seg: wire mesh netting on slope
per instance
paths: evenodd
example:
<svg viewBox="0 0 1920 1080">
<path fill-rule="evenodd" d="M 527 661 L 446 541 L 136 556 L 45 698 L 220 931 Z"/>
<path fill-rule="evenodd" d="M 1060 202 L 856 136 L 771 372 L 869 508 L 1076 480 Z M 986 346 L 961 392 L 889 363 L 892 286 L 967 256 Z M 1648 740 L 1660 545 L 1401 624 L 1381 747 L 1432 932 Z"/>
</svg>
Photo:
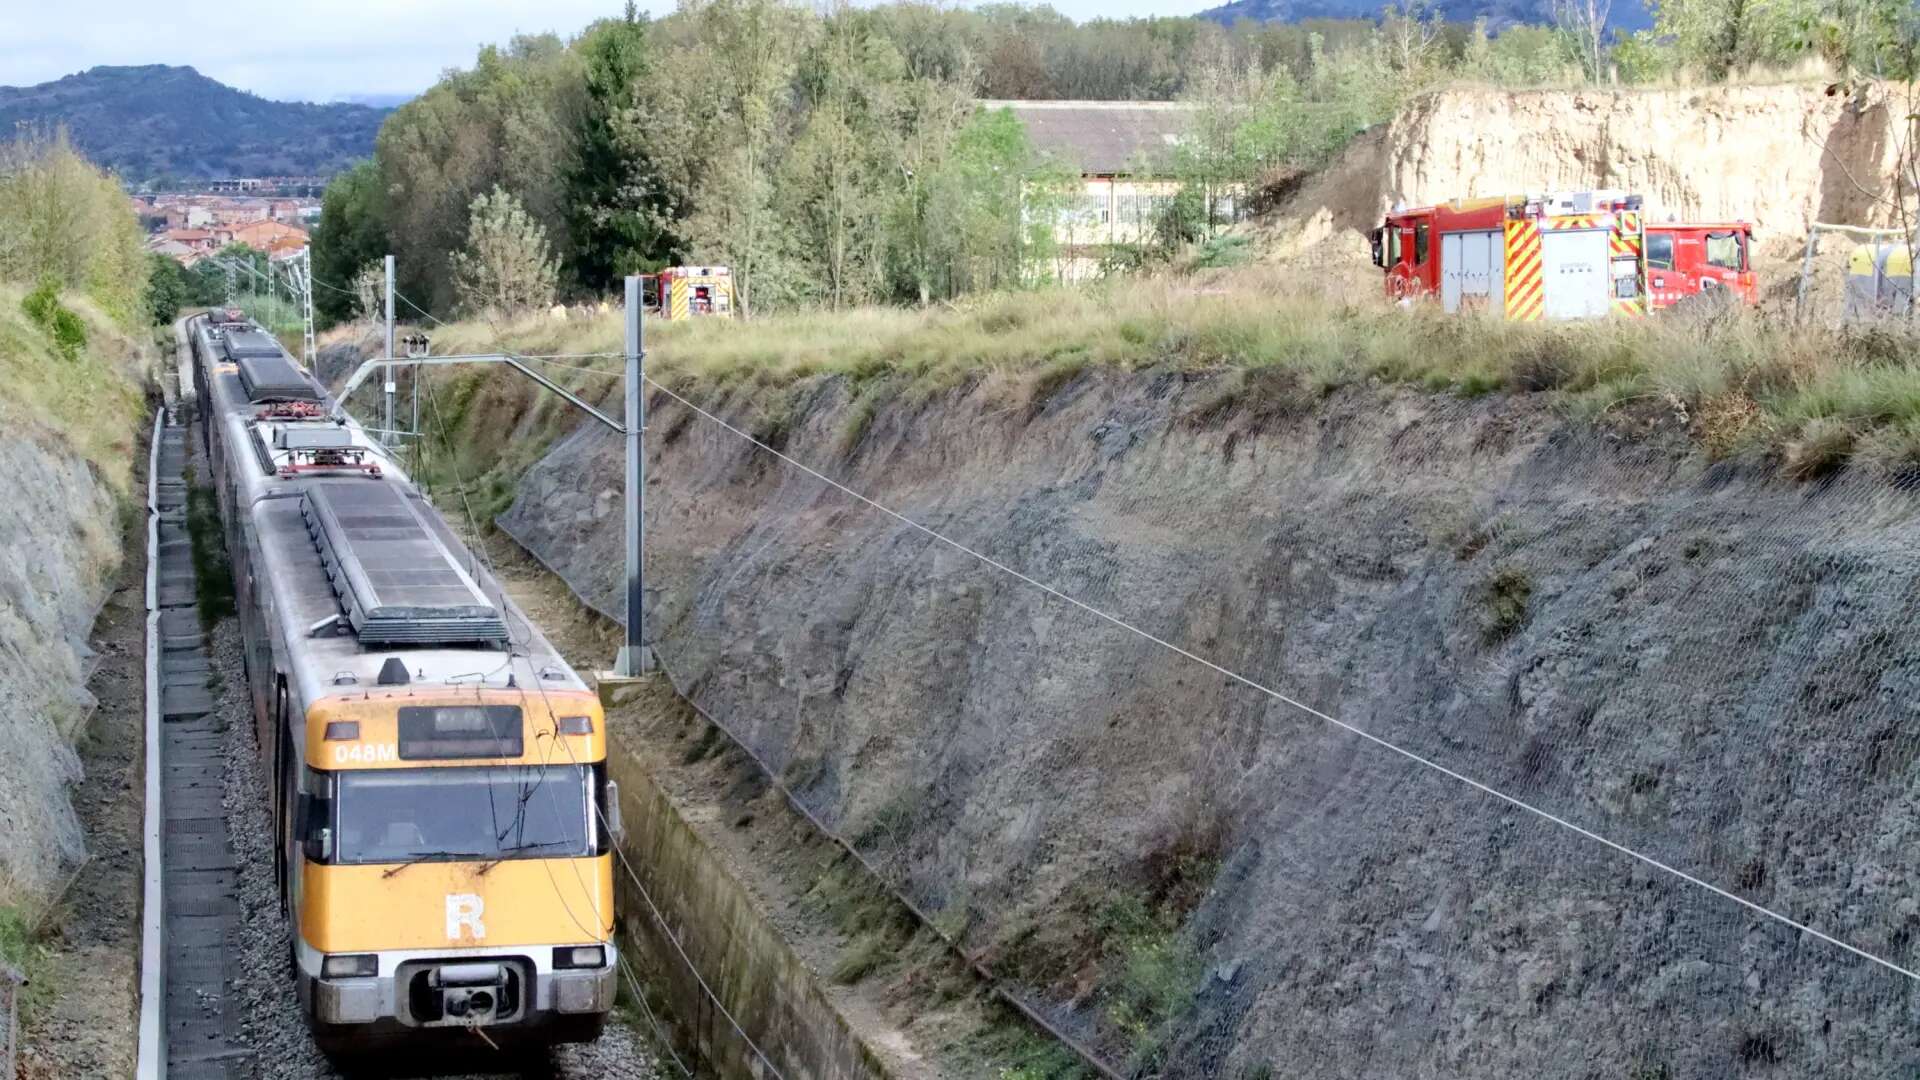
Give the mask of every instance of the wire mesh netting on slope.
<svg viewBox="0 0 1920 1080">
<path fill-rule="evenodd" d="M 833 477 L 925 528 L 881 512 L 706 417 L 661 412 L 650 538 L 660 652 L 685 691 L 783 779 L 800 800 L 1037 1009 L 1121 1071 L 1184 1077 L 1455 1077 L 1909 1076 L 1920 1063 L 1920 887 L 1920 645 L 1920 499 L 1910 484 L 1862 476 L 1794 486 L 1757 467 L 1707 466 L 1668 435 L 1637 442 L 1566 426 L 1538 405 L 1343 391 L 1311 415 L 1254 429 L 1181 423 L 1192 389 L 1162 381 L 1093 380 L 1032 419 L 948 404 L 878 422 Z M 618 519 L 601 505 L 619 462 L 616 441 L 582 431 L 533 470 L 503 524 L 607 609 L 617 609 Z M 836 461 L 837 409 L 824 405 L 790 436 L 793 461 Z"/>
</svg>

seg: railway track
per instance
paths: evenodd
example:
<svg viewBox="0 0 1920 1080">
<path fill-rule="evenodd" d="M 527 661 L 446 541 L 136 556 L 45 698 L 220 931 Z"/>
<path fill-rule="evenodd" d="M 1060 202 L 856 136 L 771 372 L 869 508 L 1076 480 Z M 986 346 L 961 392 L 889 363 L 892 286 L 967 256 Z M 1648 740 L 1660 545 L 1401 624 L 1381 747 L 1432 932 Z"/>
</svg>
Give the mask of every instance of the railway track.
<svg viewBox="0 0 1920 1080">
<path fill-rule="evenodd" d="M 159 816 L 162 916 L 160 1003 L 166 1075 L 177 1080 L 218 1080 L 251 1074 L 250 1054 L 229 997 L 240 917 L 236 883 L 236 863 L 223 804 L 223 727 L 212 689 L 212 667 L 200 621 L 198 594 L 187 516 L 187 428 L 169 415 L 156 429 L 155 475 L 153 485 L 155 594 L 157 646 L 148 648 L 159 688 L 158 757 L 161 782 Z"/>
</svg>

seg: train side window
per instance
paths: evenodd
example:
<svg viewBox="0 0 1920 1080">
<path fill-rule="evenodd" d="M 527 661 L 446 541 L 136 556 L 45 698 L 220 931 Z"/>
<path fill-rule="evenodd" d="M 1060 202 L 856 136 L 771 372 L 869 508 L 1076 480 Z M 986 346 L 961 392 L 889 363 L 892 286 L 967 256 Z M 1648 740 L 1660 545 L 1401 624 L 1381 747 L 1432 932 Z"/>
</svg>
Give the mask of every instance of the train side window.
<svg viewBox="0 0 1920 1080">
<path fill-rule="evenodd" d="M 1652 233 L 1647 236 L 1647 260 L 1650 268 L 1671 271 L 1674 267 L 1674 242 L 1671 234 Z"/>
<path fill-rule="evenodd" d="M 305 790 L 298 796 L 295 825 L 306 859 L 316 862 L 331 862 L 333 853 L 323 849 L 322 831 L 333 829 L 333 775 L 309 768 L 305 770 Z"/>
<path fill-rule="evenodd" d="M 1416 225 L 1414 238 L 1415 246 L 1414 265 L 1425 265 L 1428 260 L 1430 244 L 1429 235 L 1429 223 L 1422 222 Z"/>
<path fill-rule="evenodd" d="M 1402 231 L 1397 225 L 1388 230 L 1388 237 L 1389 251 L 1386 265 L 1390 267 L 1400 263 L 1402 255 Z"/>
</svg>

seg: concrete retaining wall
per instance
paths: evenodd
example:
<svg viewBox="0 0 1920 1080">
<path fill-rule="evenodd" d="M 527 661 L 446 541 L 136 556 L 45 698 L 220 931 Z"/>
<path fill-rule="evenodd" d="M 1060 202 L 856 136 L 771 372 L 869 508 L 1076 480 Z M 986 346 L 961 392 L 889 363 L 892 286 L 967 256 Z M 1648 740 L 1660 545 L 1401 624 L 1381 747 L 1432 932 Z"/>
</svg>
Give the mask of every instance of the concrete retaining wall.
<svg viewBox="0 0 1920 1080">
<path fill-rule="evenodd" d="M 815 977 L 762 915 L 748 892 L 727 870 L 635 758 L 615 745 L 610 750 L 609 773 L 618 783 L 626 833 L 621 849 L 645 893 L 624 873 L 617 874 L 619 909 L 629 946 L 641 949 L 651 980 L 667 994 L 674 1018 L 697 1039 L 702 1056 L 724 1077 L 771 1077 L 753 1046 L 788 1080 L 865 1080 L 888 1075 L 821 992 Z"/>
</svg>

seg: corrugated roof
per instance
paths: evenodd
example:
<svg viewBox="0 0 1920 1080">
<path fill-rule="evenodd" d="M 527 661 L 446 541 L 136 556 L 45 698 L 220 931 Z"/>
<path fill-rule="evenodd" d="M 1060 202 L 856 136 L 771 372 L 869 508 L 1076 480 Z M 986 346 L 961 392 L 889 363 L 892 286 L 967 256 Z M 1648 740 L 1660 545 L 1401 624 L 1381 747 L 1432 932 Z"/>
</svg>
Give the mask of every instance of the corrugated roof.
<svg viewBox="0 0 1920 1080">
<path fill-rule="evenodd" d="M 983 100 L 978 104 L 987 109 L 1007 108 L 1021 121 L 1036 147 L 1086 174 L 1117 175 L 1162 172 L 1170 162 L 1172 149 L 1185 135 L 1193 107 L 1182 103 L 1151 101 L 1037 101 Z"/>
</svg>

